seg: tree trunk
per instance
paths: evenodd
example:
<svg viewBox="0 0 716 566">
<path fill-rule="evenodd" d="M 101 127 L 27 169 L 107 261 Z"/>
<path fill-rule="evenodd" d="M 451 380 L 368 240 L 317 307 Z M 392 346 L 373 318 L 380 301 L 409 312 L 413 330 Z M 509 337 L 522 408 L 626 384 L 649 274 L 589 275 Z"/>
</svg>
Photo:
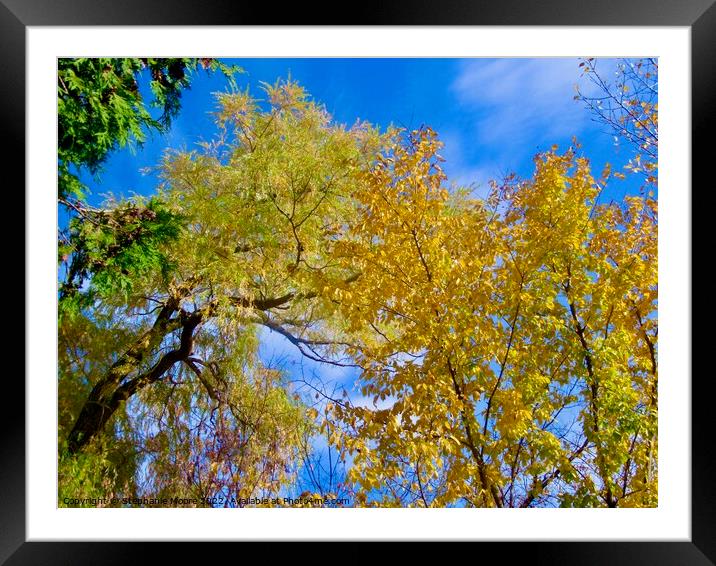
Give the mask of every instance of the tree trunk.
<svg viewBox="0 0 716 566">
<path fill-rule="evenodd" d="M 104 378 L 96 384 L 90 393 L 68 437 L 68 450 L 73 454 L 79 452 L 93 438 L 104 429 L 106 424 L 121 404 L 141 389 L 157 381 L 176 363 L 187 359 L 192 353 L 194 331 L 199 324 L 213 316 L 216 305 L 210 302 L 200 309 L 190 313 L 179 309 L 180 296 L 170 298 L 160 311 L 153 326 L 138 339 L 111 367 Z M 295 293 L 291 292 L 282 296 L 269 298 L 249 299 L 242 297 L 231 297 L 232 303 L 242 307 L 248 307 L 263 311 L 283 305 L 296 297 Z M 166 353 L 149 371 L 137 373 L 142 362 L 150 358 L 157 350 L 165 337 L 180 328 L 182 329 L 179 348 Z M 311 298 L 315 294 L 304 294 L 302 298 Z M 356 280 L 358 276 L 353 276 L 346 281 Z M 179 311 L 179 316 L 171 317 Z"/>
<path fill-rule="evenodd" d="M 68 448 L 71 453 L 77 453 L 93 438 L 101 431 L 120 405 L 138 390 L 161 377 L 173 364 L 190 354 L 191 346 L 191 335 L 201 319 L 201 315 L 181 313 L 179 317 L 171 318 L 178 308 L 178 301 L 170 300 L 161 310 L 153 326 L 138 339 L 110 368 L 104 378 L 97 383 L 90 393 L 68 437 Z M 183 328 L 180 348 L 163 356 L 151 370 L 126 381 L 161 343 L 166 336 L 179 328 Z M 189 351 L 184 355 L 184 347 L 188 347 Z"/>
</svg>

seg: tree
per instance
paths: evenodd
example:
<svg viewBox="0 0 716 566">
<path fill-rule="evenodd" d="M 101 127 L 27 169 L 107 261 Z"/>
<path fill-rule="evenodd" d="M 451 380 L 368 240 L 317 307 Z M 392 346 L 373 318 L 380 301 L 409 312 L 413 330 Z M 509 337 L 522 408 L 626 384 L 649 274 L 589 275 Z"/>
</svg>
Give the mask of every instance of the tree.
<svg viewBox="0 0 716 566">
<path fill-rule="evenodd" d="M 622 142 L 632 147 L 634 156 L 627 165 L 627 171 L 643 174 L 648 185 L 656 187 L 658 179 L 658 60 L 654 58 L 633 59 L 621 59 L 614 70 L 614 80 L 610 80 L 598 67 L 598 60 L 594 58 L 586 58 L 579 64 L 583 73 L 597 90 L 595 95 L 586 95 L 578 89 L 575 98 L 582 101 L 597 121 L 607 126 L 616 143 Z"/>
<path fill-rule="evenodd" d="M 278 493 L 294 481 L 299 462 L 318 463 L 306 439 L 320 430 L 332 447 L 328 469 L 309 479 L 310 491 L 352 493 L 356 505 L 521 507 L 540 506 L 655 506 L 657 494 L 657 202 L 650 194 L 600 204 L 608 173 L 596 180 L 578 147 L 538 154 L 533 178 L 494 183 L 488 199 L 472 198 L 467 190 L 448 190 L 436 133 L 426 127 L 411 132 L 391 129 L 382 134 L 367 125 L 340 126 L 294 82 L 266 86 L 265 102 L 240 91 L 219 95 L 218 138 L 195 151 L 167 153 L 162 165 L 163 184 L 157 196 L 169 212 L 186 219 L 176 238 L 156 244 L 173 269 L 133 271 L 126 293 L 102 295 L 60 325 L 60 438 L 66 445 L 61 467 L 61 488 L 78 489 L 73 477 L 120 494 L 191 494 L 203 501 L 221 493 L 239 505 L 250 497 Z M 258 357 L 258 328 L 268 328 L 286 337 L 304 356 L 321 363 L 359 366 L 361 394 L 373 400 L 373 407 L 324 388 L 310 391 L 326 401 L 313 404 L 287 383 L 287 376 Z M 336 481 L 335 472 L 347 466 L 346 481 Z M 127 202 L 107 208 L 124 215 Z"/>
<path fill-rule="evenodd" d="M 165 133 L 180 110 L 182 91 L 190 86 L 191 76 L 198 68 L 222 72 L 235 87 L 233 74 L 240 71 L 215 59 L 89 58 L 68 59 L 60 58 L 58 65 L 58 201 L 69 213 L 68 226 L 58 234 L 59 261 L 66 264 L 65 277 L 60 290 L 61 314 L 72 313 L 82 304 L 90 304 L 96 294 L 126 293 L 134 274 L 154 270 L 166 271 L 170 265 L 158 250 L 161 244 L 177 237 L 182 219 L 166 209 L 156 197 L 146 202 L 140 199 L 104 210 L 89 206 L 86 202 L 87 189 L 77 175 L 82 169 L 97 175 L 110 153 L 120 147 L 142 145 L 148 132 Z M 139 78 L 144 73 L 148 74 L 148 87 L 153 97 L 147 105 L 141 92 Z M 152 108 L 161 112 L 153 117 Z M 89 287 L 80 291 L 89 281 Z"/>
<path fill-rule="evenodd" d="M 164 184 L 158 195 L 169 211 L 186 219 L 186 228 L 158 248 L 175 267 L 169 274 L 134 270 L 127 294 L 100 296 L 78 316 L 60 321 L 60 437 L 67 440 L 62 469 L 68 486 L 79 460 L 96 457 L 87 467 L 99 465 L 119 478 L 112 488 L 119 493 L 192 494 L 198 497 L 221 494 L 237 502 L 257 493 L 276 493 L 286 479 L 308 425 L 305 410 L 288 390 L 281 372 L 263 365 L 257 353 L 257 327 L 279 329 L 308 351 L 318 347 L 302 334 L 318 324 L 331 301 L 324 297 L 323 286 L 354 279 L 355 274 L 329 262 L 336 233 L 351 213 L 349 195 L 359 181 L 358 174 L 381 143 L 376 131 L 360 124 L 348 129 L 332 123 L 326 111 L 310 100 L 300 87 L 290 82 L 266 87 L 268 101 L 264 108 L 246 93 L 235 92 L 218 96 L 220 137 L 200 152 L 168 153 L 162 166 Z M 121 203 L 109 208 L 111 214 L 123 214 L 131 204 Z M 151 470 L 151 477 L 136 485 L 142 469 Z"/>
<path fill-rule="evenodd" d="M 216 59 L 164 58 L 59 58 L 58 63 L 58 192 L 61 201 L 70 197 L 83 200 L 88 190 L 71 170 L 86 168 L 93 174 L 97 173 L 109 154 L 116 149 L 132 144 L 140 144 L 145 141 L 147 131 L 165 132 L 180 110 L 182 91 L 189 87 L 192 73 L 199 68 L 222 71 L 229 79 L 239 69 L 227 66 Z M 149 73 L 149 88 L 153 96 L 148 107 L 141 93 L 138 78 L 143 71 Z M 159 116 L 152 116 L 151 107 L 162 111 Z"/>
<path fill-rule="evenodd" d="M 440 145 L 433 132 L 425 128 L 399 140 L 377 160 L 358 196 L 358 213 L 338 251 L 342 262 L 362 275 L 347 291 L 334 291 L 348 327 L 373 330 L 349 349 L 362 368 L 362 393 L 390 406 L 372 409 L 338 401 L 329 406 L 326 421 L 336 445 L 344 447 L 354 458 L 348 477 L 357 483 L 365 503 L 381 505 L 524 507 L 535 505 L 614 506 L 651 506 L 656 503 L 657 271 L 656 202 L 651 198 L 629 198 L 622 204 L 601 205 L 596 201 L 606 180 L 594 181 L 587 161 L 570 148 L 564 155 L 551 151 L 537 157 L 533 180 L 494 188 L 487 202 L 446 192 L 437 154 Z"/>
</svg>

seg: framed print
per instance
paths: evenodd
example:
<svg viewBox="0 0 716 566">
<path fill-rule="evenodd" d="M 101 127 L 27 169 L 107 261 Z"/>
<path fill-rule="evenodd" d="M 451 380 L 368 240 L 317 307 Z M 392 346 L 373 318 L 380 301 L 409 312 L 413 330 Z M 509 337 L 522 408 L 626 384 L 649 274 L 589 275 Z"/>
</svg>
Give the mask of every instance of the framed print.
<svg viewBox="0 0 716 566">
<path fill-rule="evenodd" d="M 308 20 L 302 15 L 228 5 L 2 2 L 2 34 L 8 170 L 24 161 L 26 228 L 26 389 L 11 392 L 3 445 L 2 556 L 9 563 L 122 563 L 131 557 L 181 559 L 173 542 L 322 541 L 489 541 L 526 560 L 707 565 L 716 561 L 708 378 L 693 369 L 691 316 L 691 186 L 704 176 L 715 79 L 713 45 L 716 10 L 709 1 L 590 6 L 558 1 L 531 10 L 522 4 L 361 7 L 350 22 Z"/>
</svg>

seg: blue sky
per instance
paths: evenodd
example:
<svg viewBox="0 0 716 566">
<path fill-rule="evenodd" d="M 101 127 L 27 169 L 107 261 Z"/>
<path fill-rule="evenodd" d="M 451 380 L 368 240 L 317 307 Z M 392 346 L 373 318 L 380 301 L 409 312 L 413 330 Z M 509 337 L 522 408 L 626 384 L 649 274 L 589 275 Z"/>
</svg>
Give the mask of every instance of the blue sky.
<svg viewBox="0 0 716 566">
<path fill-rule="evenodd" d="M 630 149 L 616 146 L 612 135 L 595 122 L 580 102 L 573 100 L 576 83 L 588 90 L 588 82 L 581 79 L 577 58 L 533 59 L 305 59 L 226 59 L 246 70 L 238 79 L 239 85 L 260 96 L 260 83 L 290 77 L 303 85 L 315 100 L 322 102 L 338 122 L 351 124 L 360 119 L 384 127 L 391 124 L 413 128 L 425 124 L 436 130 L 444 144 L 445 169 L 451 180 L 464 184 L 473 183 L 485 187 L 489 178 L 499 178 L 510 172 L 527 177 L 533 171 L 533 155 L 556 144 L 563 148 L 568 147 L 574 134 L 582 144 L 582 150 L 591 160 L 598 175 L 606 161 L 616 167 L 624 164 L 630 156 Z M 181 113 L 165 136 L 154 134 L 135 154 L 126 149 L 113 152 L 97 180 L 83 176 L 93 192 L 91 203 L 100 204 L 102 194 L 152 194 L 157 178 L 142 173 L 141 169 L 156 166 L 164 148 L 192 148 L 197 141 L 210 138 L 215 131 L 210 113 L 215 107 L 213 93 L 227 88 L 224 77 L 199 72 L 194 78 L 191 88 L 183 94 Z M 613 179 L 605 196 L 619 198 L 638 189 L 632 182 Z M 612 61 L 603 61 L 602 69 L 610 68 Z"/>
</svg>

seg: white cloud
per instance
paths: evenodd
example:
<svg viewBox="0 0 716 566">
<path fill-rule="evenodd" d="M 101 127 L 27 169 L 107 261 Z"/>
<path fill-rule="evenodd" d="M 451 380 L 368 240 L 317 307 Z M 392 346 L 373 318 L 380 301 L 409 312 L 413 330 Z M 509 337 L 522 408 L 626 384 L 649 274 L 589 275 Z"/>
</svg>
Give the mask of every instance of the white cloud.
<svg viewBox="0 0 716 566">
<path fill-rule="evenodd" d="M 501 180 L 507 173 L 505 169 L 493 164 L 486 164 L 473 167 L 467 166 L 462 166 L 454 167 L 449 169 L 449 180 L 460 187 L 469 188 L 472 197 L 486 199 L 490 192 L 490 180 Z"/>
<path fill-rule="evenodd" d="M 574 100 L 575 84 L 579 83 L 581 88 L 589 88 L 588 81 L 581 79 L 578 59 L 551 58 L 547 59 L 475 59 L 464 62 L 452 87 L 458 101 L 467 113 L 477 142 L 491 148 L 502 148 L 510 152 L 541 149 L 545 149 L 559 139 L 579 134 L 589 122 L 590 115 L 579 102 Z"/>
<path fill-rule="evenodd" d="M 263 362 L 277 364 L 283 366 L 291 364 L 296 362 L 300 359 L 301 355 L 297 348 L 286 338 L 280 334 L 262 326 L 259 331 L 259 354 Z"/>
<path fill-rule="evenodd" d="M 320 382 L 325 386 L 351 384 L 357 373 L 357 369 L 350 366 L 338 366 L 333 364 L 316 361 L 304 356 L 295 345 L 282 335 L 265 327 L 261 327 L 259 331 L 259 356 L 265 363 L 277 366 L 290 372 L 293 378 L 303 378 L 312 382 Z M 349 363 L 351 360 L 340 360 L 344 363 Z"/>
<path fill-rule="evenodd" d="M 447 173 L 449 182 L 462 187 L 472 187 L 477 188 L 481 197 L 489 191 L 489 180 L 497 176 L 499 168 L 494 163 L 488 163 L 483 160 L 478 164 L 469 162 L 464 150 L 463 133 L 454 129 L 440 132 L 440 140 L 444 144 L 439 154 L 446 160 L 443 169 Z"/>
<path fill-rule="evenodd" d="M 374 401 L 374 396 L 354 395 L 349 395 L 349 398 L 353 406 L 358 407 L 363 407 L 372 410 L 384 410 L 392 408 L 399 398 L 391 395 L 383 399 L 378 399 Z"/>
</svg>

